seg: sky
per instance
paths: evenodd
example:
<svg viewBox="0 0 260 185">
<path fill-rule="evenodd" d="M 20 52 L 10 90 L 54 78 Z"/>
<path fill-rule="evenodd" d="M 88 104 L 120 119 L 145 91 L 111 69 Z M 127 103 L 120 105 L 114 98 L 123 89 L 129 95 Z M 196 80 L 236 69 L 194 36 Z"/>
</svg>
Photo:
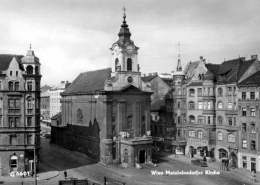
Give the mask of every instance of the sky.
<svg viewBox="0 0 260 185">
<path fill-rule="evenodd" d="M 143 74 L 154 72 L 160 73 L 169 73 L 176 70 L 180 42 L 180 50 L 183 67 L 190 61 L 197 61 L 201 55 L 206 59 L 206 63 L 221 63 L 226 60 L 242 57 L 250 59 L 251 55 L 260 54 L 260 0 L 254 0 L 22 0 L 1 0 L 0 11 L 0 54 L 9 54 L 26 55 L 31 43 L 36 56 L 40 58 L 42 79 L 41 85 L 57 85 L 62 81 L 72 81 L 82 72 L 101 69 L 111 67 L 112 58 L 110 49 L 113 43 L 118 40 L 118 35 L 123 19 L 123 7 L 126 7 L 126 20 L 132 35 L 131 38 L 136 46 L 140 47 L 138 54 L 138 60 Z"/>
</svg>

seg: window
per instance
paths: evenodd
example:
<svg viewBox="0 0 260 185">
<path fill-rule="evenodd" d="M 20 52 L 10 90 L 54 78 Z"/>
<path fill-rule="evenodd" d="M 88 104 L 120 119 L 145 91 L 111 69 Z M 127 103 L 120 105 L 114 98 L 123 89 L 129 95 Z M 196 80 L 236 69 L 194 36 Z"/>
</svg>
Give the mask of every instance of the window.
<svg viewBox="0 0 260 185">
<path fill-rule="evenodd" d="M 19 89 L 19 82 L 15 82 L 15 91 L 18 91 Z"/>
<path fill-rule="evenodd" d="M 18 78 L 18 71 L 16 71 L 16 75 Z"/>
<path fill-rule="evenodd" d="M 8 103 L 9 108 L 15 108 L 14 105 L 14 99 L 10 99 L 9 98 Z"/>
<path fill-rule="evenodd" d="M 180 102 L 178 102 L 178 109 L 182 108 L 181 107 Z"/>
<path fill-rule="evenodd" d="M 13 82 L 9 82 L 9 91 L 13 91 L 14 89 L 14 83 Z"/>
<path fill-rule="evenodd" d="M 231 110 L 232 110 L 232 102 L 228 102 L 228 109 Z"/>
<path fill-rule="evenodd" d="M 242 148 L 247 148 L 247 141 L 243 139 L 242 142 Z"/>
<path fill-rule="evenodd" d="M 208 124 L 210 124 L 210 116 L 208 116 Z"/>
<path fill-rule="evenodd" d="M 180 134 L 180 130 L 178 130 L 178 136 L 182 135 Z"/>
<path fill-rule="evenodd" d="M 18 158 L 15 154 L 13 155 L 12 155 L 9 162 L 10 164 L 11 169 L 17 169 L 18 167 Z M 11 142 L 11 139 L 10 140 Z"/>
<path fill-rule="evenodd" d="M 238 125 L 237 124 L 237 118 L 234 118 L 234 126 Z"/>
<path fill-rule="evenodd" d="M 253 140 L 251 140 L 251 145 L 250 149 L 253 150 L 257 149 L 255 147 L 255 141 Z"/>
<path fill-rule="evenodd" d="M 218 132 L 218 140 L 223 141 L 223 133 L 222 132 Z"/>
<path fill-rule="evenodd" d="M 223 95 L 223 91 L 222 88 L 218 88 L 218 96 L 222 96 Z"/>
<path fill-rule="evenodd" d="M 195 122 L 195 117 L 191 115 L 190 117 L 189 115 L 190 121 L 190 123 L 194 124 Z"/>
<path fill-rule="evenodd" d="M 10 71 L 10 76 L 12 76 L 12 71 Z"/>
<path fill-rule="evenodd" d="M 253 100 L 255 99 L 255 92 L 250 92 L 250 99 Z"/>
<path fill-rule="evenodd" d="M 255 108 L 251 108 L 250 111 L 250 116 L 255 116 Z"/>
<path fill-rule="evenodd" d="M 242 92 L 242 100 L 246 100 L 246 92 Z"/>
<path fill-rule="evenodd" d="M 28 109 L 32 109 L 33 107 L 32 98 L 30 96 L 27 100 L 27 107 Z"/>
<path fill-rule="evenodd" d="M 180 124 L 180 117 L 178 117 L 178 124 Z"/>
<path fill-rule="evenodd" d="M 11 135 L 10 138 L 10 145 L 17 145 L 17 136 L 15 135 Z"/>
<path fill-rule="evenodd" d="M 242 156 L 243 162 L 243 168 L 246 169 L 247 169 L 247 157 L 246 156 Z"/>
<path fill-rule="evenodd" d="M 211 102 L 208 102 L 208 109 L 211 109 Z"/>
<path fill-rule="evenodd" d="M 236 104 L 236 102 L 234 102 L 234 104 L 233 109 L 236 110 L 237 109 Z"/>
<path fill-rule="evenodd" d="M 14 121 L 15 126 L 19 126 L 20 124 L 20 117 L 16 117 L 15 116 Z"/>
<path fill-rule="evenodd" d="M 132 129 L 132 124 L 133 116 L 131 114 L 127 116 L 127 129 Z"/>
<path fill-rule="evenodd" d="M 226 158 L 228 158 L 228 152 L 224 149 L 219 149 L 219 159 Z"/>
<path fill-rule="evenodd" d="M 228 87 L 228 95 L 232 95 L 232 88 L 230 87 Z"/>
<path fill-rule="evenodd" d="M 127 60 L 127 71 L 132 71 L 132 60 L 133 59 L 129 58 Z"/>
<path fill-rule="evenodd" d="M 186 90 L 187 89 L 183 88 L 183 95 L 186 95 Z"/>
<path fill-rule="evenodd" d="M 218 118 L 218 124 L 223 124 L 223 119 L 220 115 Z"/>
<path fill-rule="evenodd" d="M 33 144 L 32 135 L 27 135 L 27 144 Z"/>
<path fill-rule="evenodd" d="M 202 109 L 203 107 L 202 102 L 200 100 L 198 103 L 198 109 Z"/>
<path fill-rule="evenodd" d="M 236 87 L 234 87 L 233 90 L 233 95 L 236 95 Z"/>
<path fill-rule="evenodd" d="M 14 118 L 13 117 L 9 117 L 8 119 L 9 125 L 9 127 L 15 127 L 14 120 Z"/>
<path fill-rule="evenodd" d="M 223 109 L 223 103 L 222 102 L 218 102 L 218 107 L 219 109 Z"/>
<path fill-rule="evenodd" d="M 195 109 L 195 103 L 193 102 L 189 102 L 189 109 Z"/>
<path fill-rule="evenodd" d="M 189 96 L 194 97 L 195 95 L 195 90 L 194 89 L 190 89 L 189 92 Z"/>
<path fill-rule="evenodd" d="M 178 95 L 181 95 L 181 89 L 178 89 Z"/>
<path fill-rule="evenodd" d="M 203 102 L 204 106 L 204 109 L 206 109 L 206 101 Z"/>
<path fill-rule="evenodd" d="M 242 108 L 242 116 L 246 116 L 246 111 L 247 113 L 246 109 L 247 108 Z"/>
<path fill-rule="evenodd" d="M 198 88 L 198 96 L 202 96 L 202 88 Z"/>
<path fill-rule="evenodd" d="M 235 135 L 233 134 L 228 134 L 228 142 L 230 142 L 234 143 L 235 141 Z"/>
<path fill-rule="evenodd" d="M 255 134 L 256 132 L 256 130 L 255 123 L 251 123 L 250 126 L 251 133 Z"/>
<path fill-rule="evenodd" d="M 198 131 L 198 138 L 201 139 L 203 138 L 203 132 L 202 131 Z"/>
<path fill-rule="evenodd" d="M 83 117 L 82 110 L 80 109 L 78 109 L 77 114 L 77 123 L 81 123 L 82 125 L 83 121 Z"/>
<path fill-rule="evenodd" d="M 198 122 L 199 124 L 203 124 L 203 117 L 201 116 L 198 117 Z"/>
<path fill-rule="evenodd" d="M 32 82 L 27 82 L 27 89 L 28 91 L 32 91 Z"/>
<path fill-rule="evenodd" d="M 117 57 L 115 60 L 115 71 L 121 70 L 118 68 L 119 62 L 118 58 Z"/>
<path fill-rule="evenodd" d="M 32 126 L 32 117 L 27 117 L 27 126 Z"/>
<path fill-rule="evenodd" d="M 183 101 L 183 105 L 182 103 L 183 106 L 183 109 L 186 109 L 186 101 Z"/>
<path fill-rule="evenodd" d="M 195 132 L 192 130 L 189 131 L 189 136 L 191 137 L 195 137 Z"/>
<path fill-rule="evenodd" d="M 232 126 L 232 117 L 229 117 L 228 120 L 229 126 Z"/>
<path fill-rule="evenodd" d="M 210 88 L 208 86 L 208 95 L 210 95 Z"/>
</svg>

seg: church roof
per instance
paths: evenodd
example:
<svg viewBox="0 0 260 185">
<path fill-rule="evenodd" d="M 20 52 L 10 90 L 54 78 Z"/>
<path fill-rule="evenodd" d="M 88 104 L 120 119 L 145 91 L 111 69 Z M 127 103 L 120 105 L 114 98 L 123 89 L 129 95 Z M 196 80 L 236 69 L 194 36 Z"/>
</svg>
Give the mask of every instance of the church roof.
<svg viewBox="0 0 260 185">
<path fill-rule="evenodd" d="M 145 82 L 149 82 L 155 78 L 156 77 L 158 76 L 156 75 L 152 76 L 147 76 L 141 77 L 142 81 Z"/>
<path fill-rule="evenodd" d="M 4 54 L 0 54 L 0 73 L 3 73 L 1 72 L 7 70 L 10 64 L 10 63 L 13 59 L 15 57 L 19 64 L 21 70 L 24 70 L 23 66 L 21 64 L 21 57 L 22 59 L 23 55 L 18 55 Z"/>
<path fill-rule="evenodd" d="M 255 73 L 244 80 L 237 85 L 260 85 L 260 71 L 259 71 Z"/>
<path fill-rule="evenodd" d="M 112 68 L 105 68 L 107 69 L 103 69 L 94 71 L 90 71 L 79 74 L 79 75 L 67 89 L 62 93 L 60 94 L 75 93 L 93 93 L 96 91 L 104 90 L 105 85 L 105 81 L 110 77 L 111 69 Z"/>
</svg>

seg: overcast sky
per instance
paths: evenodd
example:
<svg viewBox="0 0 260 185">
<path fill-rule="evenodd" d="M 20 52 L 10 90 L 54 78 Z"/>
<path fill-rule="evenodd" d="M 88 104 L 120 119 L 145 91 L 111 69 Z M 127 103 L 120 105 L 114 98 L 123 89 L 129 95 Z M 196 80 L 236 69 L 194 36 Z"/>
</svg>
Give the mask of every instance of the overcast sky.
<svg viewBox="0 0 260 185">
<path fill-rule="evenodd" d="M 176 69 L 178 53 L 178 43 L 181 42 L 181 56 L 183 66 L 189 62 L 198 60 L 201 55 L 210 63 L 220 63 L 227 60 L 245 56 L 249 59 L 254 54 L 260 55 L 260 1 L 256 0 L 130 0 L 21 0 L 1 0 L 0 11 L 0 54 L 20 54 L 25 55 L 31 43 L 36 56 L 40 58 L 42 76 L 42 84 L 55 85 L 64 80 L 72 81 L 82 72 L 111 67 L 111 54 L 109 49 L 118 38 L 117 34 L 122 23 L 123 7 L 126 6 L 126 20 L 132 34 L 131 38 L 139 48 L 139 61 L 141 72 L 146 74 L 150 72 L 169 73 Z"/>
</svg>

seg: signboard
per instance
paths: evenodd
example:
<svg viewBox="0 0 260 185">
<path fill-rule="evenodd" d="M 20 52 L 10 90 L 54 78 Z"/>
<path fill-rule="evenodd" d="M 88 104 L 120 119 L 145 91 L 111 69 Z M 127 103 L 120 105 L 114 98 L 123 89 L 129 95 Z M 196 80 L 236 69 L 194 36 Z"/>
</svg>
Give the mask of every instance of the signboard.
<svg viewBox="0 0 260 185">
<path fill-rule="evenodd" d="M 190 143 L 189 141 L 190 145 L 195 145 L 204 146 L 208 145 L 208 141 L 207 140 L 193 139 L 191 138 L 189 139 Z"/>
</svg>

